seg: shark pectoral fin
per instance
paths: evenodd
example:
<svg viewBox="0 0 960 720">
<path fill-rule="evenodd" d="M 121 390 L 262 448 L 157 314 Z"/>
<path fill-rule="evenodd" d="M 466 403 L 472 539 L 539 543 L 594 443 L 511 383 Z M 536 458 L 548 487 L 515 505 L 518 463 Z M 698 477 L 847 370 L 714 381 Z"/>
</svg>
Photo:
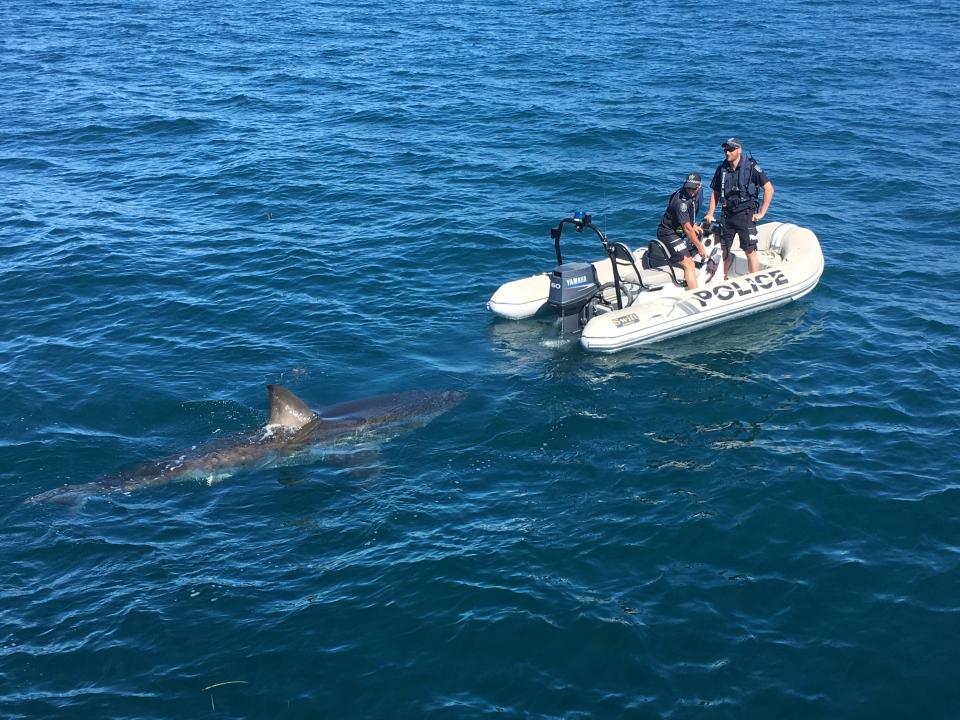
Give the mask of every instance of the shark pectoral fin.
<svg viewBox="0 0 960 720">
<path fill-rule="evenodd" d="M 309 472 L 301 467 L 282 467 L 278 469 L 277 480 L 280 484 L 286 487 L 291 487 L 303 484 L 310 478 Z"/>
<path fill-rule="evenodd" d="M 368 448 L 351 452 L 325 454 L 323 458 L 324 462 L 346 469 L 350 476 L 360 478 L 370 478 L 380 473 L 380 453 L 378 448 Z"/>
<path fill-rule="evenodd" d="M 315 415 L 304 402 L 293 393 L 284 387 L 272 384 L 267 386 L 269 399 L 269 416 L 268 425 L 276 425 L 295 430 L 300 429 L 314 419 Z"/>
</svg>

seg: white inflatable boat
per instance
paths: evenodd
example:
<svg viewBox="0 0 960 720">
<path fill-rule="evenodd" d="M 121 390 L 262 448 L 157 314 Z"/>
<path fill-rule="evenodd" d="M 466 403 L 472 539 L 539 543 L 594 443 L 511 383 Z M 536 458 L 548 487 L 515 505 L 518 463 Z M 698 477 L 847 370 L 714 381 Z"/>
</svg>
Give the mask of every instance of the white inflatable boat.
<svg viewBox="0 0 960 720">
<path fill-rule="evenodd" d="M 652 240 L 647 247 L 634 251 L 622 243 L 612 242 L 593 224 L 589 214 L 578 213 L 551 229 L 558 266 L 550 272 L 507 282 L 496 291 L 487 305 L 498 316 L 519 320 L 551 308 L 559 315 L 561 335 L 578 336 L 583 347 L 591 351 L 610 352 L 650 343 L 786 304 L 809 293 L 817 284 L 825 266 L 818 239 L 811 230 L 787 223 L 768 223 L 758 226 L 759 272 L 749 273 L 745 254 L 735 245 L 727 279 L 723 278 L 719 226 L 704 227 L 703 242 L 708 252 L 707 260 L 697 263 L 698 288 L 686 289 L 682 269 L 667 262 L 668 250 L 659 240 Z M 565 225 L 572 225 L 578 233 L 590 228 L 599 238 L 608 257 L 592 263 L 563 262 L 559 241 Z"/>
</svg>

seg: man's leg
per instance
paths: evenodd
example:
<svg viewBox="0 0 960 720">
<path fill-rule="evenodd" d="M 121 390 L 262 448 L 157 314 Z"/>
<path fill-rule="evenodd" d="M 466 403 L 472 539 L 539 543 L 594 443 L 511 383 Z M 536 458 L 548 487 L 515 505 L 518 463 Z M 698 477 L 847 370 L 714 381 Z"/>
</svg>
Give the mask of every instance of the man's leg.
<svg viewBox="0 0 960 720">
<path fill-rule="evenodd" d="M 745 228 L 741 230 L 741 246 L 746 255 L 748 264 L 748 272 L 751 273 L 759 272 L 760 268 L 759 257 L 757 252 L 758 242 L 758 232 L 756 223 L 752 220 L 752 216 L 748 216 L 748 222 Z"/>
<path fill-rule="evenodd" d="M 697 280 L 696 271 L 693 259 L 688 254 L 682 258 L 681 263 L 683 270 L 687 289 L 694 289 L 698 287 Z"/>
</svg>

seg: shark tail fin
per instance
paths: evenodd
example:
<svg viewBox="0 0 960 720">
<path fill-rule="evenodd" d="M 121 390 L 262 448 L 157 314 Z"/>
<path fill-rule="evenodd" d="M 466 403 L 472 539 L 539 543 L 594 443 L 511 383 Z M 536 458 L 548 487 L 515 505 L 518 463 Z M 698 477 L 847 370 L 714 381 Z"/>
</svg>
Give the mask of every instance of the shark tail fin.
<svg viewBox="0 0 960 720">
<path fill-rule="evenodd" d="M 314 419 L 315 415 L 303 401 L 289 390 L 281 386 L 272 384 L 267 386 L 269 397 L 269 425 L 277 425 L 292 429 L 299 429 Z"/>
</svg>

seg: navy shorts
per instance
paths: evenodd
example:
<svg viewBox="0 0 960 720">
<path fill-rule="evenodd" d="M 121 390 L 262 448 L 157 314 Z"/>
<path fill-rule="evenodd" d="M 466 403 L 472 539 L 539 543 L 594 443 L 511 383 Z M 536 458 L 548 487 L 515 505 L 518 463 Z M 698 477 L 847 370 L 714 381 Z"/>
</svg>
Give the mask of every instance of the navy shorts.
<svg viewBox="0 0 960 720">
<path fill-rule="evenodd" d="M 681 237 L 674 233 L 662 232 L 658 231 L 657 238 L 665 244 L 670 252 L 669 262 L 673 264 L 680 263 L 684 257 L 693 257 L 688 245 L 688 241 L 686 237 Z"/>
<path fill-rule="evenodd" d="M 748 253 L 757 250 L 757 225 L 752 218 L 754 210 L 750 209 L 732 214 L 724 213 L 722 219 L 722 228 L 721 243 L 725 253 L 729 251 L 734 241 L 734 237 L 739 235 L 741 249 Z"/>
</svg>

